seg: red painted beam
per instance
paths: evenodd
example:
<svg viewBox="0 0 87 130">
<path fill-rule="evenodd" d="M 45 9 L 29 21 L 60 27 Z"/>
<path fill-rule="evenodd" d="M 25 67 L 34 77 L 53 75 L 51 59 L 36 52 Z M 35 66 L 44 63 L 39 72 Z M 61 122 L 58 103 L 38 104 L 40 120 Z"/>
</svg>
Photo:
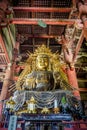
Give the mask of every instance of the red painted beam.
<svg viewBox="0 0 87 130">
<path fill-rule="evenodd" d="M 0 51 L 0 56 L 5 56 L 5 53 L 3 52 L 1 53 Z"/>
<path fill-rule="evenodd" d="M 57 20 L 53 19 L 41 19 L 45 24 L 50 25 L 70 25 L 75 24 L 75 19 L 55 19 Z M 21 24 L 34 25 L 38 25 L 39 19 L 35 19 L 21 18 L 14 18 L 8 21 L 13 24 Z"/>
<path fill-rule="evenodd" d="M 84 37 L 84 31 L 83 29 L 79 38 L 79 40 L 76 46 L 75 53 L 74 51 L 73 61 L 77 60 L 76 59 L 76 57 L 81 47 Z"/>
<path fill-rule="evenodd" d="M 82 92 L 87 92 L 87 88 L 79 88 L 79 91 Z"/>
<path fill-rule="evenodd" d="M 71 8 L 54 8 L 40 7 L 13 7 L 13 10 L 16 11 L 30 12 L 66 12 L 64 13 L 69 12 L 73 9 Z"/>
<path fill-rule="evenodd" d="M 2 64 L 4 63 L 0 64 L 0 68 L 7 67 L 7 64 Z M 10 63 L 10 62 L 9 61 L 9 63 Z"/>
</svg>

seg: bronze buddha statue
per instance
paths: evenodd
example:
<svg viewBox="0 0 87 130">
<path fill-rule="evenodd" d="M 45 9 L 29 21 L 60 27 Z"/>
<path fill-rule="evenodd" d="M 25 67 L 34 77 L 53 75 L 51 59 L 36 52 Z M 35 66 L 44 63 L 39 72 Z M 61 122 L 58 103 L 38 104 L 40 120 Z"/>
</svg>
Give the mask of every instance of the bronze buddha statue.
<svg viewBox="0 0 87 130">
<path fill-rule="evenodd" d="M 67 80 L 66 76 L 62 70 L 60 61 L 59 60 L 58 53 L 52 53 L 51 50 L 44 45 L 40 46 L 42 47 L 38 47 L 34 53 L 29 54 L 29 57 L 26 62 L 27 65 L 26 65 L 24 70 L 23 71 L 20 75 L 16 85 L 17 90 L 34 90 L 45 91 L 52 90 L 56 88 L 60 89 L 60 80 L 62 79 Z"/>
</svg>

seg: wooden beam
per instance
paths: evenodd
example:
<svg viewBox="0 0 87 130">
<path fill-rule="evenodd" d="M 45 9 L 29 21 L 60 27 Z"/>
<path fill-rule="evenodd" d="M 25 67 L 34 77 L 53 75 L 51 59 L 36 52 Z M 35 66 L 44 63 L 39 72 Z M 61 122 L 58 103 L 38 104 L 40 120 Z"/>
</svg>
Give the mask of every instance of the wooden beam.
<svg viewBox="0 0 87 130">
<path fill-rule="evenodd" d="M 75 19 L 41 19 L 42 21 L 43 22 L 48 25 L 70 25 L 75 24 Z M 9 23 L 16 24 L 21 24 L 24 25 L 22 24 L 33 25 L 38 25 L 38 23 L 40 19 L 35 19 L 21 18 L 14 18 L 9 20 L 8 19 Z M 6 19 L 6 21 L 7 21 L 7 20 Z"/>
<path fill-rule="evenodd" d="M 56 8 L 50 7 L 52 8 L 48 7 L 50 8 L 46 7 L 13 7 L 13 10 L 16 11 L 30 12 L 64 12 L 62 13 L 66 12 L 64 13 L 69 12 L 73 9 L 71 8 Z"/>
<path fill-rule="evenodd" d="M 87 88 L 79 88 L 79 91 L 82 92 L 87 92 Z"/>
<path fill-rule="evenodd" d="M 87 79 L 78 79 L 78 82 L 87 82 Z"/>
<path fill-rule="evenodd" d="M 24 36 L 30 38 L 57 38 L 59 36 L 57 35 L 47 35 L 43 34 L 39 35 L 40 34 L 35 35 L 29 34 L 21 34 Z"/>
</svg>

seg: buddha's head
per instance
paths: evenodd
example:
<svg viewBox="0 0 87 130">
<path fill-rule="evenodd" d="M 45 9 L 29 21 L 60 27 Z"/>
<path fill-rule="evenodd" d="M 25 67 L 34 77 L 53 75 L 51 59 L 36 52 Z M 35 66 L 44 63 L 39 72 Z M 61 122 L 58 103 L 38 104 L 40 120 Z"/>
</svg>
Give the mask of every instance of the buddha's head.
<svg viewBox="0 0 87 130">
<path fill-rule="evenodd" d="M 49 65 L 49 57 L 45 54 L 41 54 L 37 56 L 36 63 L 38 69 L 41 70 L 47 70 L 47 69 Z"/>
</svg>

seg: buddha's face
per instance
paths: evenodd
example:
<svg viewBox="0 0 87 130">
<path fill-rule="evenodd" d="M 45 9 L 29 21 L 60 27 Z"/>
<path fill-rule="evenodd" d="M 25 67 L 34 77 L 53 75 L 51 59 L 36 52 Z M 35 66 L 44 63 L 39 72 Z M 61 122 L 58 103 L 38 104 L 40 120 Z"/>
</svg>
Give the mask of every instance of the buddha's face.
<svg viewBox="0 0 87 130">
<path fill-rule="evenodd" d="M 42 54 L 38 56 L 37 59 L 37 68 L 41 70 L 46 70 L 49 64 L 49 59 L 47 55 Z"/>
</svg>

